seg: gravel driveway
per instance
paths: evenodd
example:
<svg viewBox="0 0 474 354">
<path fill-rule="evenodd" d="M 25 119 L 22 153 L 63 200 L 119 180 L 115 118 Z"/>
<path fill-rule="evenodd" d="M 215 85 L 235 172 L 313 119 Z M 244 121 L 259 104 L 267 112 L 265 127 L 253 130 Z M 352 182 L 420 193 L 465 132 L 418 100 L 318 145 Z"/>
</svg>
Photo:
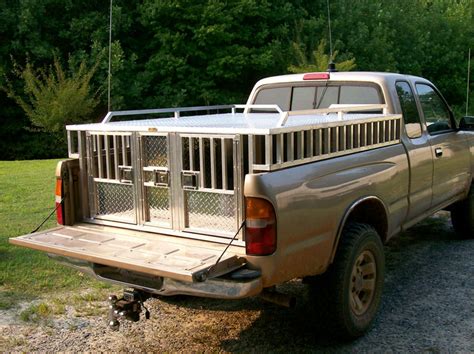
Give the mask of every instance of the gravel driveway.
<svg viewBox="0 0 474 354">
<path fill-rule="evenodd" d="M 462 241 L 456 239 L 445 212 L 439 214 L 416 226 L 386 246 L 387 267 L 385 287 L 381 310 L 373 328 L 367 335 L 352 343 L 342 343 L 330 338 L 330 334 L 323 332 L 324 325 L 310 319 L 306 310 L 309 303 L 305 286 L 299 281 L 293 281 L 281 287 L 282 291 L 299 295 L 299 301 L 295 309 L 289 310 L 267 303 L 257 298 L 238 301 L 224 301 L 183 297 L 164 299 L 154 299 L 147 302 L 152 314 L 151 320 L 135 323 L 124 323 L 118 332 L 110 332 L 106 327 L 106 304 L 103 305 L 103 315 L 98 317 L 78 318 L 71 316 L 57 317 L 47 325 L 40 326 L 28 325 L 17 321 L 12 324 L 0 324 L 0 350 L 29 351 L 157 351 L 293 352 L 297 351 L 354 352 L 405 352 L 409 351 L 440 352 L 474 352 L 474 240 Z"/>
</svg>

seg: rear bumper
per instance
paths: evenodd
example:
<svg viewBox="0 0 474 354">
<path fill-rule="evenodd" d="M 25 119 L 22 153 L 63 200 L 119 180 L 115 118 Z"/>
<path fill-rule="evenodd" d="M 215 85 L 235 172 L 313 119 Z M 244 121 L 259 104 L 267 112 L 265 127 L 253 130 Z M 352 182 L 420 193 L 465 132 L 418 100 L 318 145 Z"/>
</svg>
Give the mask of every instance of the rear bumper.
<svg viewBox="0 0 474 354">
<path fill-rule="evenodd" d="M 202 297 L 224 299 L 239 299 L 259 295 L 263 289 L 263 284 L 261 276 L 254 279 L 244 280 L 235 280 L 225 277 L 208 279 L 202 282 L 187 282 L 164 277 L 151 276 L 147 274 L 133 272 L 123 269 L 99 265 L 90 262 L 67 257 L 49 254 L 51 258 L 60 263 L 73 268 L 91 276 L 99 280 L 126 287 L 136 288 L 153 294 L 165 296 L 180 295 L 188 295 Z"/>
</svg>

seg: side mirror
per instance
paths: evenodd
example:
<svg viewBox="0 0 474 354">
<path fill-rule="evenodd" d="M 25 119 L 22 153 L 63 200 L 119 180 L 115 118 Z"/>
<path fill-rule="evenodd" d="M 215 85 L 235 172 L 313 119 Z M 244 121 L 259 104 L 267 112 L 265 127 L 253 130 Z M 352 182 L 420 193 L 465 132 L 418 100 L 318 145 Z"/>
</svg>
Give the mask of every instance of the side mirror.
<svg viewBox="0 0 474 354">
<path fill-rule="evenodd" d="M 474 116 L 464 116 L 461 120 L 459 125 L 459 129 L 465 131 L 474 131 Z"/>
</svg>

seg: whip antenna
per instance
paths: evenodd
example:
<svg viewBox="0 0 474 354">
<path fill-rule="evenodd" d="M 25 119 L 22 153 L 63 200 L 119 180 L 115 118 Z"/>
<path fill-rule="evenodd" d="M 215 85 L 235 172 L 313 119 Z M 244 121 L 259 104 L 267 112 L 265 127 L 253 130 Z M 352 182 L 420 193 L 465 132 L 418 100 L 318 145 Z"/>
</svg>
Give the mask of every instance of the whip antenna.
<svg viewBox="0 0 474 354">
<path fill-rule="evenodd" d="M 110 113 L 111 109 L 111 57 L 112 27 L 112 6 L 113 0 L 110 0 L 110 4 L 109 25 L 109 48 L 108 55 L 108 110 Z"/>
<path fill-rule="evenodd" d="M 333 72 L 337 71 L 335 63 L 333 61 L 333 54 L 332 39 L 331 26 L 330 9 L 330 5 L 329 0 L 327 0 L 327 6 L 328 22 L 329 38 L 329 42 L 330 56 L 328 66 L 328 72 Z"/>
<path fill-rule="evenodd" d="M 466 99 L 466 116 L 468 115 L 469 103 L 469 95 L 470 77 L 470 72 L 471 54 L 471 50 L 469 47 L 468 56 L 468 65 L 467 80 Z"/>
</svg>

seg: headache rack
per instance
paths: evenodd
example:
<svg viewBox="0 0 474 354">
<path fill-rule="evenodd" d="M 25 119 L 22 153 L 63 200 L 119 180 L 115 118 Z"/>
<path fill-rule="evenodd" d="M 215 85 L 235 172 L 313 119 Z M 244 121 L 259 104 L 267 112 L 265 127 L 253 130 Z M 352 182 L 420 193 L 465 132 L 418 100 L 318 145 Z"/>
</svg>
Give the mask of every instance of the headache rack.
<svg viewBox="0 0 474 354">
<path fill-rule="evenodd" d="M 386 105 L 362 105 L 342 106 L 321 110 L 282 112 L 277 105 L 231 105 L 225 106 L 195 107 L 133 111 L 109 112 L 102 123 L 67 126 L 69 157 L 79 159 L 80 173 L 79 197 L 84 221 L 122 226 L 191 237 L 221 237 L 223 242 L 234 235 L 243 221 L 242 192 L 244 176 L 250 173 L 262 173 L 400 143 L 401 115 L 386 115 Z M 135 119 L 124 121 L 112 121 L 118 117 L 140 117 L 154 114 L 154 119 Z M 243 242 L 240 234 L 237 242 Z"/>
</svg>

